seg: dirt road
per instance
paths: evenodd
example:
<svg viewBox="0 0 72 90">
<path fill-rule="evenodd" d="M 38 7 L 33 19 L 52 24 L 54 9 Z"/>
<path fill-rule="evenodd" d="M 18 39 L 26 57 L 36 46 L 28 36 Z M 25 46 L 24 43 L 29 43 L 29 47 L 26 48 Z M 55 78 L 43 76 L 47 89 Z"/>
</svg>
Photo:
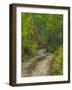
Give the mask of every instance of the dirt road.
<svg viewBox="0 0 72 90">
<path fill-rule="evenodd" d="M 36 56 L 32 58 L 26 62 L 22 62 L 22 74 L 21 72 L 22 77 L 26 77 L 37 76 L 43 76 L 50 75 L 51 67 L 51 63 L 53 58 L 53 54 L 49 53 L 45 53 L 45 49 L 40 49 L 38 52 L 37 56 Z"/>
</svg>

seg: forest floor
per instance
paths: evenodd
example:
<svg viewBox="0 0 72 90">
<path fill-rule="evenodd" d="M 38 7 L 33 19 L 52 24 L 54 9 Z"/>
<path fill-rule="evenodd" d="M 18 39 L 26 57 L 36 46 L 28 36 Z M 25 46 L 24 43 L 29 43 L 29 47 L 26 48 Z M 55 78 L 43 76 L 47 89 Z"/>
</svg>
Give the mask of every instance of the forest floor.
<svg viewBox="0 0 72 90">
<path fill-rule="evenodd" d="M 26 62 L 22 62 L 22 66 L 21 64 L 22 68 L 22 69 L 21 73 L 22 71 L 21 75 L 22 77 L 26 77 L 37 76 L 43 76 L 50 75 L 51 71 L 50 73 L 51 69 L 51 63 L 54 56 L 52 53 L 48 53 L 44 52 L 47 50 L 43 49 L 39 49 L 36 56 L 33 57 Z"/>
</svg>

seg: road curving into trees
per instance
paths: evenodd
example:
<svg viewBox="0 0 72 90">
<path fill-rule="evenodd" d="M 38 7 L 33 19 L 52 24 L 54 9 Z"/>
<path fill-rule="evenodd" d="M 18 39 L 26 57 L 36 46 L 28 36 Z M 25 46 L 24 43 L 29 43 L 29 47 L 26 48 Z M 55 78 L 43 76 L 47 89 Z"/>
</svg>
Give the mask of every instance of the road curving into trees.
<svg viewBox="0 0 72 90">
<path fill-rule="evenodd" d="M 43 76 L 50 75 L 51 67 L 51 63 L 53 59 L 54 55 L 50 53 L 45 53 L 45 49 L 40 49 L 39 51 L 38 49 L 37 56 L 33 57 L 29 60 L 26 62 L 22 62 L 22 74 L 21 72 L 22 77 L 26 77 L 35 76 Z"/>
</svg>

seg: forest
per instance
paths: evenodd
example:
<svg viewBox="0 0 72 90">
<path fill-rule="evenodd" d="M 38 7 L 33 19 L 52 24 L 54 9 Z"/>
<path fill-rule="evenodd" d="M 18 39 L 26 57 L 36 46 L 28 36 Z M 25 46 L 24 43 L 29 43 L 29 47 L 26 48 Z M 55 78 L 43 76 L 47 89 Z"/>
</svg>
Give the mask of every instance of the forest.
<svg viewBox="0 0 72 90">
<path fill-rule="evenodd" d="M 37 56 L 37 59 L 35 63 L 31 64 L 31 68 L 30 71 L 34 69 L 35 69 L 36 63 L 38 63 L 40 59 L 40 62 L 44 60 L 47 57 L 49 57 L 49 55 L 53 55 L 50 57 L 54 56 L 53 57 L 50 64 L 50 74 L 48 75 L 63 75 L 63 15 L 61 14 L 49 14 L 33 13 L 21 13 L 21 32 L 22 36 L 21 34 L 22 38 L 21 36 L 22 44 L 21 43 L 22 47 L 22 63 L 25 63 L 23 64 L 21 64 L 23 65 L 31 60 L 32 58 Z M 24 71 L 23 67 L 22 65 L 22 71 L 23 72 L 24 72 L 23 69 Z M 30 72 L 28 76 L 31 76 Z M 27 68 L 26 70 L 28 71 Z M 47 73 L 46 74 L 47 76 Z"/>
</svg>

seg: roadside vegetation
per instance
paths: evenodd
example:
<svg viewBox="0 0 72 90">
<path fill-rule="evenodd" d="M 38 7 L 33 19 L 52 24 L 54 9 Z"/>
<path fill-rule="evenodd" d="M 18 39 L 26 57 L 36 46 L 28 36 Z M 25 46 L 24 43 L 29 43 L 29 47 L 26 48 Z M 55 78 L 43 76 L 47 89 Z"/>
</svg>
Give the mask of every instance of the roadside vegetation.
<svg viewBox="0 0 72 90">
<path fill-rule="evenodd" d="M 54 56 L 51 66 L 51 75 L 63 75 L 63 48 L 61 47 L 54 52 Z"/>
</svg>

